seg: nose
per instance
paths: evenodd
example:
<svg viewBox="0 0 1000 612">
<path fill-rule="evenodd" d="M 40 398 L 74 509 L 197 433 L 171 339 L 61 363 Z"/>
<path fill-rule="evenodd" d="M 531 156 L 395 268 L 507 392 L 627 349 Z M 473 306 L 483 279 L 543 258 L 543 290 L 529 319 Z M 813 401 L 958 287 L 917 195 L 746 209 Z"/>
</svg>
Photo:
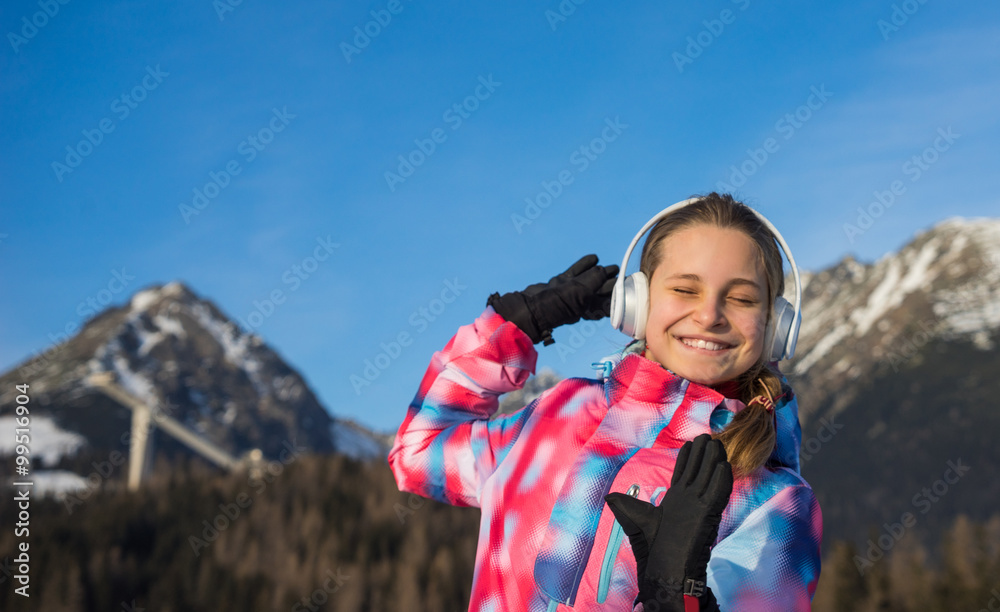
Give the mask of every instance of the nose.
<svg viewBox="0 0 1000 612">
<path fill-rule="evenodd" d="M 718 300 L 715 296 L 707 295 L 698 304 L 692 316 L 696 322 L 706 329 L 716 327 L 724 324 L 726 320 Z"/>
</svg>

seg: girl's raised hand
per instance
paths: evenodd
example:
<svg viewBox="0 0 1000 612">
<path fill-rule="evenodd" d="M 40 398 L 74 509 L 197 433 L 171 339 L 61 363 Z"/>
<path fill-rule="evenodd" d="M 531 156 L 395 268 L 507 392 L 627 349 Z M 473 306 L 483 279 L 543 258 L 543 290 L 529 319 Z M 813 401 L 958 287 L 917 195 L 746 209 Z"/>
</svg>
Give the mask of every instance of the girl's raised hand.
<svg viewBox="0 0 1000 612">
<path fill-rule="evenodd" d="M 561 325 L 572 324 L 582 319 L 597 320 L 610 315 L 610 298 L 619 269 L 618 265 L 598 266 L 598 256 L 591 254 L 583 257 L 564 272 L 551 278 L 547 283 L 532 284 L 522 291 L 507 293 L 501 296 L 497 293 L 492 294 L 487 303 L 506 320 L 512 322 L 529 336 L 534 343 L 544 340 L 546 345 L 553 343 L 550 331 Z"/>
</svg>

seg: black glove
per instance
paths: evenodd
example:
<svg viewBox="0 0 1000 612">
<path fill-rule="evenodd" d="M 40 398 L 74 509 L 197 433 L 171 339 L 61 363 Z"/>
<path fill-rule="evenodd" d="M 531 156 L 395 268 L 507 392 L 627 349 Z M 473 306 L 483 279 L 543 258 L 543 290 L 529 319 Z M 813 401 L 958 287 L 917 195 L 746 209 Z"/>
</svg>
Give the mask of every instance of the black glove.
<svg viewBox="0 0 1000 612">
<path fill-rule="evenodd" d="M 733 486 L 733 475 L 723 444 L 704 433 L 683 445 L 679 451 L 671 483 L 660 505 L 656 506 L 621 493 L 610 493 L 604 498 L 630 540 L 637 564 L 639 595 L 635 603 L 642 602 L 646 611 L 665 610 L 684 612 L 684 594 L 699 598 L 699 610 L 719 610 L 713 593 L 705 585 L 711 548 L 717 536 L 722 514 L 727 505 Z"/>
<path fill-rule="evenodd" d="M 513 292 L 502 295 L 495 293 L 490 296 L 487 303 L 506 320 L 512 322 L 529 336 L 534 344 L 544 340 L 546 345 L 554 343 L 550 332 L 558 326 L 575 323 L 581 319 L 597 320 L 610 315 L 610 298 L 619 269 L 617 265 L 597 266 L 598 256 L 591 254 L 580 259 L 566 271 L 554 277 L 547 283 L 534 284 L 519 292 Z"/>
</svg>

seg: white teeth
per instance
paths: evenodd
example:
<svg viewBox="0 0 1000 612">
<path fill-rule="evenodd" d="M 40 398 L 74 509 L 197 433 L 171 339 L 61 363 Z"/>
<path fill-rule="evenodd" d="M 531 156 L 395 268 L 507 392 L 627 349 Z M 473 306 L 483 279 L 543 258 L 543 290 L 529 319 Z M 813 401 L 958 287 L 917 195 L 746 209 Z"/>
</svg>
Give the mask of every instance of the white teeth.
<svg viewBox="0 0 1000 612">
<path fill-rule="evenodd" d="M 683 338 L 682 342 L 689 346 L 708 349 L 709 350 L 720 350 L 726 347 L 721 344 L 710 342 L 706 342 L 705 340 L 697 339 L 698 340 Z"/>
</svg>

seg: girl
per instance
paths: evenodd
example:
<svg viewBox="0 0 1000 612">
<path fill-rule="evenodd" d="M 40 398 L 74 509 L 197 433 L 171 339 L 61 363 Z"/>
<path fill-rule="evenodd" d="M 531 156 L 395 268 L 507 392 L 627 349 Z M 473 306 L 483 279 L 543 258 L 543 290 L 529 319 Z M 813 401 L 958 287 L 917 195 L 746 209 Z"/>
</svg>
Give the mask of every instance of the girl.
<svg viewBox="0 0 1000 612">
<path fill-rule="evenodd" d="M 808 610 L 820 572 L 821 516 L 811 488 L 798 474 L 799 427 L 796 398 L 774 362 L 793 351 L 798 317 L 788 329 L 781 258 L 768 222 L 730 196 L 713 193 L 666 209 L 642 248 L 640 276 L 629 277 L 632 303 L 624 312 L 620 300 L 630 292 L 616 286 L 614 312 L 608 307 L 619 266 L 598 267 L 596 256 L 588 255 L 549 282 L 489 299 L 485 311 L 435 354 L 387 458 L 400 489 L 456 505 L 480 507 L 483 513 L 469 610 L 515 611 L 594 610 Z M 551 329 L 583 319 L 597 320 L 612 313 L 614 325 L 636 338 L 621 351 L 597 363 L 604 369 L 599 379 L 567 378 L 516 413 L 493 419 L 500 394 L 521 388 L 536 364 L 535 342 L 551 343 Z"/>
</svg>

